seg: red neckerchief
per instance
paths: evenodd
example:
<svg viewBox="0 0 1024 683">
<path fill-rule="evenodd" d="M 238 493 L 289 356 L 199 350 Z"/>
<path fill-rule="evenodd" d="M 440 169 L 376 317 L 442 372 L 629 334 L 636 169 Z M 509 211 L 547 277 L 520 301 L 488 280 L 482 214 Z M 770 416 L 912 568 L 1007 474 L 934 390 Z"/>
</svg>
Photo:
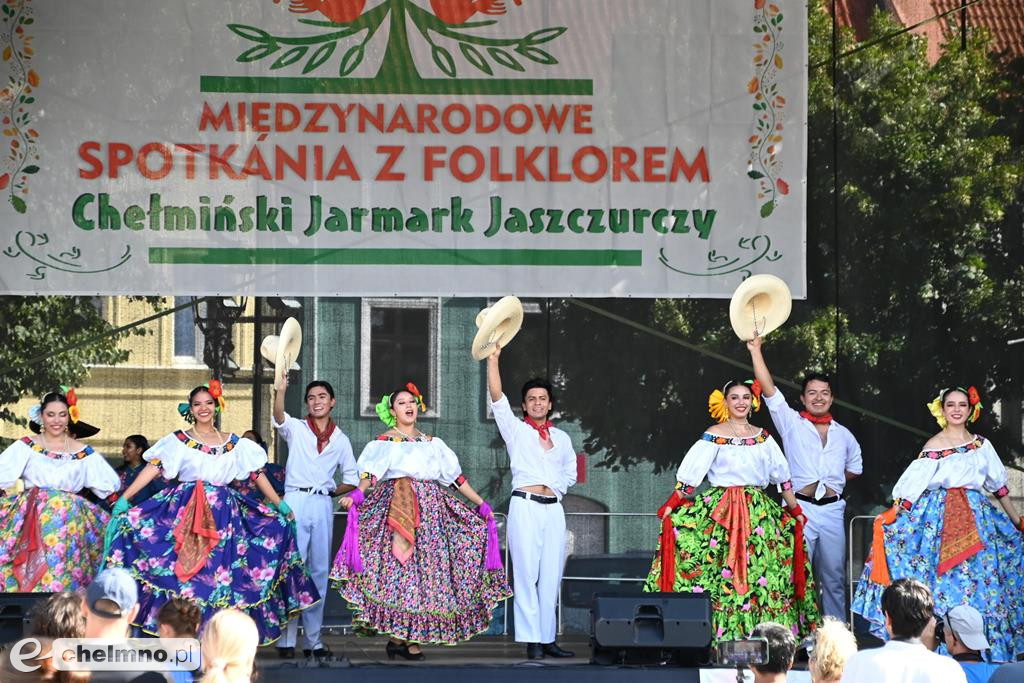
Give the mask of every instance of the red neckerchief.
<svg viewBox="0 0 1024 683">
<path fill-rule="evenodd" d="M 540 424 L 535 423 L 529 416 L 524 416 L 523 421 L 538 432 L 542 441 L 550 441 L 549 429 L 553 426 L 552 422 L 548 420 Z"/>
<path fill-rule="evenodd" d="M 326 427 L 322 432 L 317 428 L 316 423 L 311 415 L 307 415 L 306 420 L 309 427 L 316 437 L 317 441 L 317 447 L 318 453 L 321 453 L 328 443 L 331 436 L 335 428 L 335 424 L 332 418 L 328 417 L 328 422 Z"/>
<path fill-rule="evenodd" d="M 810 422 L 816 425 L 821 424 L 829 424 L 834 420 L 830 412 L 820 416 L 814 416 L 805 410 L 801 410 L 799 415 Z"/>
</svg>

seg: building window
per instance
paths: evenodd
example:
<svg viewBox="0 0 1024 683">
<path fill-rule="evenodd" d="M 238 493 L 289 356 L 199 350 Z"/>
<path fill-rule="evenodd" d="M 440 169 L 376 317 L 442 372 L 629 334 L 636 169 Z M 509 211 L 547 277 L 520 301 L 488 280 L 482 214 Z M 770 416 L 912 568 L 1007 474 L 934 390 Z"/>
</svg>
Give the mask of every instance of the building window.
<svg viewBox="0 0 1024 683">
<path fill-rule="evenodd" d="M 363 299 L 361 307 L 361 402 L 363 415 L 376 415 L 374 407 L 382 395 L 403 386 L 408 382 L 413 382 L 425 397 L 427 408 L 426 416 L 438 417 L 441 398 L 439 377 L 440 341 L 440 301 L 437 297 L 412 299 Z"/>
<path fill-rule="evenodd" d="M 502 388 L 515 414 L 522 417 L 521 388 L 526 381 L 535 377 L 541 377 L 553 382 L 549 370 L 549 332 L 548 299 L 522 299 L 524 318 L 522 327 L 508 347 L 502 349 L 500 361 Z M 489 398 L 485 387 L 486 414 L 488 418 L 493 419 Z M 493 306 L 498 299 L 488 299 L 486 306 Z"/>
<path fill-rule="evenodd" d="M 175 364 L 196 364 L 202 362 L 203 352 L 202 347 L 203 343 L 202 334 L 195 325 L 196 305 L 177 310 L 173 315 L 173 352 Z M 191 297 L 174 297 L 174 308 L 195 300 Z M 206 304 L 199 304 L 200 307 Z"/>
</svg>

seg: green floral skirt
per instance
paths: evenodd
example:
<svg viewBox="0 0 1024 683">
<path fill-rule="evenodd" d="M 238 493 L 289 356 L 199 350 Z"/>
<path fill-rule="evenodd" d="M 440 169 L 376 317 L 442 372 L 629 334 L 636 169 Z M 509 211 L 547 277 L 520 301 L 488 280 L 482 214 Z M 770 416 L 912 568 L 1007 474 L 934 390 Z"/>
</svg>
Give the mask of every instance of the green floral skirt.
<svg viewBox="0 0 1024 683">
<path fill-rule="evenodd" d="M 796 522 L 759 488 L 746 486 L 744 493 L 748 503 L 750 533 L 747 544 L 747 591 L 743 595 L 737 592 L 729 563 L 729 532 L 711 516 L 725 493 L 725 488 L 715 487 L 694 498 L 692 506 L 677 508 L 672 515 L 676 536 L 676 573 L 673 592 L 709 593 L 711 599 L 714 642 L 747 637 L 758 623 L 772 621 L 790 627 L 798 639 L 807 636 L 820 621 L 809 557 L 805 550 L 806 591 L 803 599 L 795 596 L 793 569 L 794 531 Z M 645 592 L 658 592 L 661 574 L 660 543 L 644 588 Z"/>
</svg>

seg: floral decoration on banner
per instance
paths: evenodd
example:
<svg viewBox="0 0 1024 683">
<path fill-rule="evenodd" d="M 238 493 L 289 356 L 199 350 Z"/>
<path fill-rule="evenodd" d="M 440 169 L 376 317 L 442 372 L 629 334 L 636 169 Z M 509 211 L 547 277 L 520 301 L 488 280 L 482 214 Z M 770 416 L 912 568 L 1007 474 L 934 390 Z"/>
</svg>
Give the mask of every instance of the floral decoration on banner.
<svg viewBox="0 0 1024 683">
<path fill-rule="evenodd" d="M 34 39 L 28 32 L 34 21 L 31 0 L 5 0 L 0 6 L 2 60 L 7 66 L 7 79 L 0 93 L 0 112 L 2 116 L 2 132 L 7 141 L 7 151 L 3 172 L 0 176 L 0 190 L 6 190 L 9 202 L 18 213 L 26 213 L 27 205 L 24 195 L 28 194 L 28 178 L 39 171 L 37 145 L 38 132 L 32 127 L 31 106 L 35 103 L 34 90 L 41 82 L 37 72 L 28 65 L 34 53 L 31 44 Z"/>
<path fill-rule="evenodd" d="M 747 175 L 757 182 L 761 217 L 766 218 L 772 214 L 780 196 L 789 194 L 789 186 L 780 176 L 781 167 L 778 157 L 783 139 L 782 114 L 786 104 L 785 98 L 778 93 L 777 77 L 784 65 L 782 54 L 783 43 L 781 39 L 783 15 L 778 5 L 761 0 L 754 0 L 755 13 L 753 30 L 757 39 L 753 46 L 755 51 L 753 61 L 756 71 L 747 88 L 749 93 L 754 96 L 753 109 L 755 113 L 754 130 L 748 141 L 750 152 Z"/>
</svg>

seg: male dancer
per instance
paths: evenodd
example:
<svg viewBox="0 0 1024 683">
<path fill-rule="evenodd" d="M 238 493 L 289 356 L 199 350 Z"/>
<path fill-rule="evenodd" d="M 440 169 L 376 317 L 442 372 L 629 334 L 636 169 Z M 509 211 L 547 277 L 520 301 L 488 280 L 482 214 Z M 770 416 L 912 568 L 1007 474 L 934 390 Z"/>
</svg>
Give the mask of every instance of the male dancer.
<svg viewBox="0 0 1024 683">
<path fill-rule="evenodd" d="M 298 549 L 322 598 L 320 602 L 301 614 L 306 644 L 305 657 L 325 658 L 331 654 L 320 638 L 328 584 L 328 575 L 331 558 L 333 496 L 341 495 L 355 488 L 358 483 L 358 474 L 349 439 L 333 421 L 330 413 L 336 403 L 333 387 L 326 381 L 313 381 L 306 387 L 305 398 L 308 414 L 304 421 L 291 417 L 283 410 L 288 381 L 286 374 L 275 387 L 272 424 L 288 445 L 284 496 L 295 517 Z M 294 658 L 298 621 L 292 618 L 277 650 L 281 658 Z M 339 467 L 342 473 L 342 484 L 336 487 L 334 476 Z"/>
<path fill-rule="evenodd" d="M 751 355 L 755 377 L 759 382 L 774 423 L 782 439 L 796 498 L 810 504 L 803 507 L 807 522 L 804 533 L 822 600 L 822 612 L 846 622 L 846 550 L 843 491 L 846 482 L 862 474 L 861 447 L 851 432 L 833 419 L 830 410 L 833 400 L 830 378 L 821 374 L 811 374 L 804 377 L 801 398 L 804 409 L 799 412 L 790 407 L 774 383 L 761 351 L 762 338 L 757 337 L 746 343 Z"/>
<path fill-rule="evenodd" d="M 487 359 L 487 378 L 492 412 L 509 454 L 513 491 L 510 501 L 507 532 L 513 567 L 514 585 L 515 640 L 527 643 L 528 659 L 542 659 L 546 656 L 571 658 L 575 653 L 560 648 L 556 642 L 556 603 L 565 561 L 566 525 L 560 500 L 576 481 L 576 457 L 569 435 L 554 427 L 548 419 L 555 405 L 551 385 L 543 379 L 530 379 L 522 388 L 523 421 L 516 418 L 502 389 L 499 364 L 500 347 L 496 345 L 496 351 Z"/>
</svg>

